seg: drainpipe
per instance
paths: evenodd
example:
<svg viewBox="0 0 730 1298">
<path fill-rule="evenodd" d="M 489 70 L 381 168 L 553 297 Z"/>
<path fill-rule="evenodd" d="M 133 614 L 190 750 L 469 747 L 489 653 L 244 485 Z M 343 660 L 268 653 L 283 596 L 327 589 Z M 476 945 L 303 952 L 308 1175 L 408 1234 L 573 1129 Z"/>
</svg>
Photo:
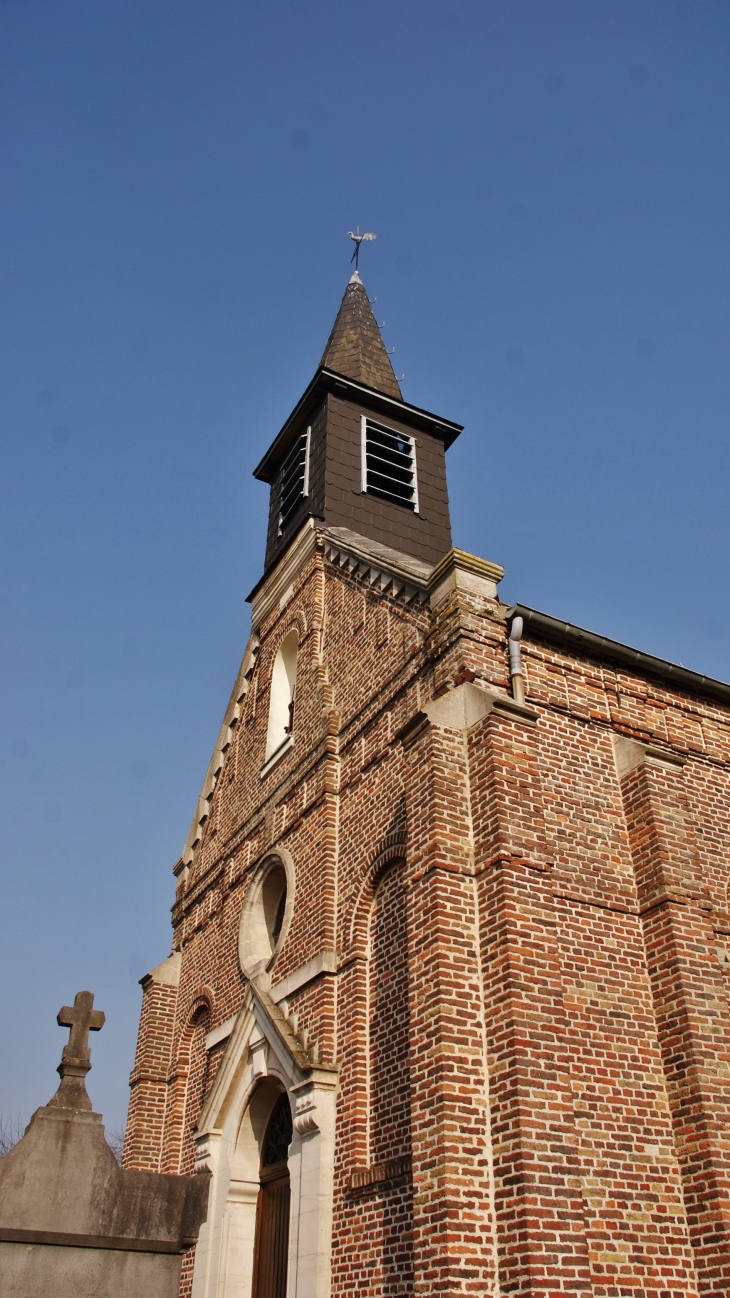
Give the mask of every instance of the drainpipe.
<svg viewBox="0 0 730 1298">
<path fill-rule="evenodd" d="M 523 630 L 523 617 L 515 616 L 511 620 L 508 644 L 509 648 L 509 666 L 513 697 L 520 705 L 525 703 L 525 693 L 520 644 Z"/>
</svg>

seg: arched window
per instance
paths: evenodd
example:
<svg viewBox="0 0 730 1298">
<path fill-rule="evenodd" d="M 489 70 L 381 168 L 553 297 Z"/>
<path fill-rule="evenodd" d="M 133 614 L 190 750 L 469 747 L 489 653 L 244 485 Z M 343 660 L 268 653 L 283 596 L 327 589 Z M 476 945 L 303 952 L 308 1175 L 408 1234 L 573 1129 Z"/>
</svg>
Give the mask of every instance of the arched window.
<svg viewBox="0 0 730 1298">
<path fill-rule="evenodd" d="M 192 1174 L 196 1155 L 195 1130 L 204 1100 L 208 1079 L 209 1054 L 206 1048 L 206 1037 L 210 1027 L 210 1016 L 208 1006 L 204 1004 L 197 1007 L 189 1024 L 182 1037 L 178 1058 L 178 1066 L 169 1121 L 170 1158 L 166 1160 L 165 1169 L 183 1174 Z"/>
<path fill-rule="evenodd" d="M 370 1002 L 369 1044 L 370 1050 L 370 1158 L 374 1164 L 411 1155 L 411 1131 L 409 1059 L 409 975 L 407 950 L 406 897 L 402 882 L 400 862 L 389 867 L 381 878 L 376 889 L 371 917 Z"/>
<path fill-rule="evenodd" d="M 378 881 L 371 914 L 369 986 L 370 1163 L 383 1166 L 396 1178 L 410 1170 L 411 1147 L 409 981 L 406 902 L 400 862 L 392 863 Z M 384 1295 L 412 1294 L 414 1281 L 412 1242 L 413 1220 L 412 1187 L 409 1179 L 397 1180 L 383 1187 L 377 1238 L 378 1274 L 368 1281 Z M 363 1290 L 369 1287 L 363 1274 Z"/>
<path fill-rule="evenodd" d="M 275 658 L 271 679 L 269 715 L 266 751 L 266 761 L 272 756 L 291 738 L 293 731 L 298 639 L 297 629 L 290 631 L 281 644 Z"/>
</svg>

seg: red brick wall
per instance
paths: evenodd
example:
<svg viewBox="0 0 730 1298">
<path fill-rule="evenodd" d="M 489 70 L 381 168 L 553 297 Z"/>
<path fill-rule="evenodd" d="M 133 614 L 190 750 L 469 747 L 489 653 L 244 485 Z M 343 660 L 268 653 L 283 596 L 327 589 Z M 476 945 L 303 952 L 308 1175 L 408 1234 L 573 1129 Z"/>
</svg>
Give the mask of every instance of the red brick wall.
<svg viewBox="0 0 730 1298">
<path fill-rule="evenodd" d="M 151 978 L 145 980 L 136 1059 L 130 1082 L 131 1092 L 122 1166 L 133 1169 L 159 1171 L 162 1145 L 164 1134 L 168 1079 L 172 1053 L 177 995 L 177 987 L 155 983 Z"/>
<path fill-rule="evenodd" d="M 181 1141 L 171 1142 L 171 1153 L 180 1144 L 179 1173 L 186 1175 L 194 1171 L 196 1150 L 194 1136 L 207 1088 L 209 1071 L 209 1056 L 206 1048 L 205 1039 L 210 1027 L 210 1017 L 207 1004 L 197 1009 L 187 1030 L 185 1043 L 181 1051 L 182 1061 L 187 1056 L 187 1072 L 182 1100 L 183 1120 Z"/>
<path fill-rule="evenodd" d="M 177 1069 L 184 1071 L 190 1018 L 205 999 L 213 1028 L 240 1009 L 246 985 L 236 954 L 241 910 L 258 862 L 279 846 L 291 854 L 296 876 L 292 922 L 271 974 L 274 984 L 320 953 L 337 951 L 338 967 L 293 993 L 288 1002 L 326 1062 L 339 1065 L 334 1175 L 333 1294 L 492 1293 L 531 1295 L 719 1295 L 728 1293 L 729 1028 L 726 969 L 716 951 L 730 944 L 730 709 L 710 698 L 525 635 L 524 656 L 528 702 L 538 720 L 492 711 L 466 734 L 423 721 L 400 740 L 399 733 L 434 696 L 444 698 L 463 681 L 505 692 L 508 683 L 504 609 L 486 596 L 452 593 L 435 608 L 381 594 L 370 583 L 326 562 L 318 548 L 295 578 L 292 596 L 262 620 L 258 661 L 220 773 L 204 832 L 173 912 L 175 947 L 183 952 L 179 990 L 148 987 L 144 999 L 127 1145 L 129 1166 L 190 1165 L 179 1102 L 169 1099 Z M 283 636 L 296 624 L 300 634 L 295 745 L 263 778 L 270 666 Z M 613 745 L 615 735 L 667 752 L 675 763 L 643 759 L 619 779 Z"/>
<path fill-rule="evenodd" d="M 191 1298 L 195 1255 L 195 1246 L 184 1251 L 182 1258 L 179 1298 Z"/>
<path fill-rule="evenodd" d="M 717 1292 L 730 1288 L 730 1223 L 728 1149 L 730 1130 L 730 1015 L 722 970 L 717 957 L 709 887 L 704 884 L 693 820 L 681 769 L 668 769 L 646 761 L 623 777 L 622 788 L 634 865 L 655 1014 L 693 1247 L 704 1274 L 717 1282 Z"/>
</svg>

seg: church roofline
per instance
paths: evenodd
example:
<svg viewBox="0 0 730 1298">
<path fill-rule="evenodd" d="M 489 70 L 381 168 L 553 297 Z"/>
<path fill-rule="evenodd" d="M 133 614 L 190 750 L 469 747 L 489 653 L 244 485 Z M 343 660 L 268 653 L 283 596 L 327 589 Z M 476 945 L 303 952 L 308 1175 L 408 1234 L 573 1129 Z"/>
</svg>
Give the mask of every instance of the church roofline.
<svg viewBox="0 0 730 1298">
<path fill-rule="evenodd" d="M 525 629 L 576 649 L 581 649 L 588 655 L 634 667 L 637 671 L 675 682 L 680 686 L 714 697 L 726 704 L 730 703 L 730 684 L 711 678 L 680 665 L 654 656 L 580 627 L 517 603 L 509 609 L 508 619 L 517 616 L 523 617 Z"/>
<path fill-rule="evenodd" d="M 445 449 L 449 448 L 463 430 L 463 426 L 438 416 L 431 412 L 390 396 L 328 368 L 322 366 L 289 416 L 266 453 L 253 472 L 253 477 L 270 484 L 290 443 L 301 424 L 328 392 L 349 396 L 402 422 L 414 422 L 423 431 L 443 441 Z"/>
<path fill-rule="evenodd" d="M 275 579 L 276 570 L 284 556 L 261 578 L 247 598 L 252 603 L 266 583 L 272 581 L 270 596 L 256 609 L 252 619 L 258 626 L 291 581 L 295 571 L 312 552 L 321 537 L 334 563 L 344 567 L 344 558 L 353 557 L 351 572 L 370 570 L 378 575 L 387 573 L 396 578 L 396 586 L 409 602 L 415 596 L 420 604 L 427 589 L 433 587 L 434 572 L 438 576 L 439 564 L 429 571 L 428 565 L 341 528 L 325 529 L 309 517 L 294 538 L 299 553 L 292 554 L 291 546 L 286 553 L 286 561 Z M 521 604 L 517 603 L 504 609 L 507 622 L 519 615 L 532 633 L 605 662 L 623 663 L 641 673 L 675 683 L 681 687 L 730 705 L 730 684 L 709 677 Z M 180 875 L 193 859 L 195 840 L 201 836 L 201 827 L 208 814 L 207 802 L 215 788 L 218 773 L 223 765 L 225 748 L 230 738 L 229 728 L 233 717 L 238 715 L 259 645 L 257 632 L 253 628 L 209 767 L 183 854 L 173 868 L 174 875 Z M 449 551 L 483 564 L 488 562 L 460 551 Z M 496 574 L 502 569 L 490 564 Z"/>
<path fill-rule="evenodd" d="M 401 596 L 407 604 L 415 598 L 422 603 L 427 597 L 434 568 L 421 560 L 343 527 L 327 528 L 310 516 L 292 538 L 288 546 L 264 573 L 246 598 L 252 605 L 252 627 L 258 627 L 291 583 L 294 576 L 318 544 L 323 545 L 327 558 L 340 567 L 346 567 L 351 574 L 368 575 L 369 584 L 374 586 L 376 582 L 381 593 L 387 591 L 393 596 Z M 265 586 L 268 590 L 263 598 L 258 598 Z"/>
</svg>

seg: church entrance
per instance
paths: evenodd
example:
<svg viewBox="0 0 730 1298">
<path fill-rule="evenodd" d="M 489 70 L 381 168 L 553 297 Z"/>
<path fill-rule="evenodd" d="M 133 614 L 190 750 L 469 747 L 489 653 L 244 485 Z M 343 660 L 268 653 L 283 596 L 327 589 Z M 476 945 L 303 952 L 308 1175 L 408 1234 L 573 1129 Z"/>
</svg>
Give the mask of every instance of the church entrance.
<svg viewBox="0 0 730 1298">
<path fill-rule="evenodd" d="M 276 1102 L 268 1123 L 262 1149 L 260 1172 L 260 1186 L 257 1203 L 252 1298 L 286 1298 L 288 1253 L 289 1249 L 290 1183 L 287 1158 L 292 1136 L 292 1122 L 290 1105 L 287 1094 L 282 1094 Z"/>
</svg>

